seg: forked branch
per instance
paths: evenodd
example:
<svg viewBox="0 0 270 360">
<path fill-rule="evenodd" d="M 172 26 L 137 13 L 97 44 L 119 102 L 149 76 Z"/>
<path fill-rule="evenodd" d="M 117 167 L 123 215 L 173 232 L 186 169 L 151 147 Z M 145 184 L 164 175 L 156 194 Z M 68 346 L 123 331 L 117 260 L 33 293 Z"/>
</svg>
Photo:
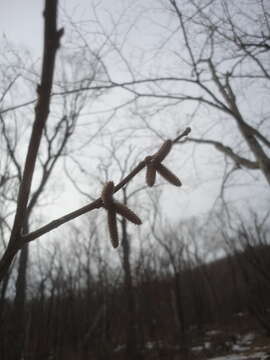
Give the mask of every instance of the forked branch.
<svg viewBox="0 0 270 360">
<path fill-rule="evenodd" d="M 59 46 L 61 36 L 63 35 L 63 29 L 57 30 L 57 10 L 58 0 L 46 0 L 44 14 L 44 41 L 42 66 L 41 81 L 37 88 L 37 94 L 38 98 L 35 110 L 35 117 L 23 172 L 22 180 L 20 185 L 15 216 L 9 242 L 3 257 L 0 262 L 0 280 L 2 279 L 9 267 L 14 257 L 18 251 L 24 244 L 21 233 L 26 219 L 27 212 L 27 208 L 36 161 L 41 140 L 44 127 L 48 117 L 50 105 L 50 97 L 52 89 L 53 79 L 55 64 L 56 53 Z"/>
</svg>

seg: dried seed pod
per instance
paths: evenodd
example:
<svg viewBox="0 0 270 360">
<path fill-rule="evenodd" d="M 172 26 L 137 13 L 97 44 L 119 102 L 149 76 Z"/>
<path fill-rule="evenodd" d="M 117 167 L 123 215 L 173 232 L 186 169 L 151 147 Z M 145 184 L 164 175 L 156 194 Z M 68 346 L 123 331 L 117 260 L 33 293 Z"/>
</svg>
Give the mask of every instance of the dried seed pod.
<svg viewBox="0 0 270 360">
<path fill-rule="evenodd" d="M 113 208 L 108 210 L 108 225 L 110 236 L 111 241 L 113 248 L 117 248 L 119 244 L 118 233 L 117 227 L 116 210 Z"/>
<path fill-rule="evenodd" d="M 171 171 L 161 164 L 157 164 L 156 169 L 162 177 L 166 179 L 167 181 L 176 186 L 181 186 L 182 184 L 178 177 L 171 172 Z"/>
<path fill-rule="evenodd" d="M 166 140 L 168 141 L 165 141 L 159 150 L 155 155 L 154 158 L 154 164 L 162 162 L 164 159 L 169 153 L 172 147 L 172 141 L 170 140 Z"/>
<path fill-rule="evenodd" d="M 154 165 L 150 163 L 150 164 L 147 165 L 146 170 L 146 181 L 147 185 L 151 187 L 155 184 L 156 176 L 156 169 Z"/>
<path fill-rule="evenodd" d="M 105 184 L 102 191 L 101 197 L 104 204 L 105 208 L 110 208 L 112 206 L 113 200 L 114 183 L 111 181 Z"/>
<path fill-rule="evenodd" d="M 116 201 L 115 200 L 114 204 L 116 212 L 123 216 L 124 217 L 128 220 L 137 225 L 143 224 L 142 223 L 142 222 L 138 216 L 131 210 L 126 206 L 125 205 L 120 203 Z"/>
</svg>

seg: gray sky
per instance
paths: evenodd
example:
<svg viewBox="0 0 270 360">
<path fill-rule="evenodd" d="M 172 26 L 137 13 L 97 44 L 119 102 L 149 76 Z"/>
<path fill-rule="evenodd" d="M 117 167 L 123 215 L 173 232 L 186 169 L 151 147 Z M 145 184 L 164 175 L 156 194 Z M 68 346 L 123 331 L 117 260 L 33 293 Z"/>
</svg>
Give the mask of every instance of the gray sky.
<svg viewBox="0 0 270 360">
<path fill-rule="evenodd" d="M 0 2 L 0 28 L 1 36 L 5 35 L 12 42 L 16 45 L 26 46 L 35 51 L 38 52 L 42 44 L 42 26 L 43 26 L 41 18 L 43 3 L 41 0 L 28 0 L 26 1 L 14 0 Z"/>
<path fill-rule="evenodd" d="M 201 148 L 190 161 L 190 165 L 183 167 L 183 174 L 179 165 L 175 166 L 177 171 L 184 184 L 183 189 L 179 192 L 174 189 L 167 193 L 168 205 L 168 211 L 173 218 L 179 216 L 175 209 L 185 216 L 206 212 L 211 206 L 218 195 L 221 175 L 223 170 L 223 165 L 215 163 L 216 155 L 208 148 Z M 20 46 L 29 48 L 35 58 L 39 58 L 41 55 L 43 32 L 42 34 L 43 24 L 42 19 L 43 1 L 39 0 L 30 0 L 26 1 L 18 0 L 11 0 L 0 2 L 0 34 L 8 39 L 16 46 Z M 93 14 L 88 5 L 94 3 L 87 0 L 68 0 L 60 2 L 62 17 L 64 13 L 72 16 L 72 20 L 76 21 L 83 19 L 90 19 Z M 118 9 L 128 8 L 130 6 L 134 6 L 134 11 L 129 12 L 138 17 L 144 3 L 138 1 L 134 2 L 130 1 L 114 1 L 106 0 L 101 3 L 100 8 L 103 8 L 102 16 L 104 28 L 108 27 L 105 19 L 109 20 L 111 15 L 116 17 L 119 13 Z M 151 44 L 152 38 L 149 31 L 142 27 L 147 18 L 147 12 L 139 18 L 139 24 L 138 29 L 134 28 L 130 33 L 131 42 L 136 45 L 140 43 L 142 47 L 148 48 Z M 254 187 L 250 186 L 248 188 L 242 187 L 236 188 L 233 198 L 235 198 L 243 204 L 246 199 L 252 203 L 254 199 L 252 195 Z M 74 203 L 65 201 L 65 210 L 72 210 L 74 207 Z M 58 205 L 55 214 L 61 214 L 63 211 L 63 207 Z M 124 28 L 128 29 L 130 24 L 125 20 L 122 25 Z M 262 195 L 265 188 L 262 184 L 262 190 L 257 193 Z M 133 49 L 131 47 L 127 49 L 127 53 L 131 53 Z M 168 129 L 169 137 L 172 133 L 172 129 Z M 218 159 L 222 162 L 222 156 L 218 155 Z M 262 196 L 261 205 L 266 197 Z M 185 161 L 182 157 L 180 164 Z M 166 61 L 165 63 L 159 66 L 166 66 Z M 71 191 L 67 185 L 66 190 Z M 149 29 L 152 26 L 149 21 Z M 153 24 L 153 29 L 157 30 Z M 259 196 L 256 194 L 256 200 Z M 188 108 L 184 111 L 188 112 Z M 149 6 L 150 2 L 146 4 Z"/>
</svg>

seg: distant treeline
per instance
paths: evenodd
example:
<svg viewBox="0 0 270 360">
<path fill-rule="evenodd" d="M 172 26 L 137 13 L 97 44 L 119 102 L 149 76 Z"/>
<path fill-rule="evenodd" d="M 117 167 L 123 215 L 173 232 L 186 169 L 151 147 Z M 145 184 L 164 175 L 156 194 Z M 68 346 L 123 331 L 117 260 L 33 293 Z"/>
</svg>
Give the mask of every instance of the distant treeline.
<svg viewBox="0 0 270 360">
<path fill-rule="evenodd" d="M 232 250 L 227 256 L 210 263 L 197 263 L 185 259 L 178 263 L 163 262 L 158 258 L 153 258 L 153 254 L 142 254 L 139 261 L 131 265 L 130 270 L 127 275 L 124 264 L 122 269 L 114 270 L 104 263 L 94 277 L 86 268 L 75 263 L 71 273 L 60 266 L 56 270 L 48 272 L 35 283 L 35 288 L 31 289 L 25 308 L 23 328 L 23 334 L 18 334 L 18 330 L 15 305 L 9 296 L 4 297 L 2 284 L 0 336 L 0 360 L 10 360 L 9 350 L 16 345 L 16 336 L 24 336 L 24 359 L 97 359 L 144 358 L 142 349 L 151 348 L 151 344 L 167 344 L 167 346 L 177 346 L 187 351 L 193 342 L 193 334 L 202 332 L 211 326 L 250 326 L 241 320 L 243 313 L 249 313 L 249 320 L 256 324 L 263 330 L 270 333 L 270 246 L 266 244 L 254 244 L 247 240 L 241 250 Z"/>
</svg>

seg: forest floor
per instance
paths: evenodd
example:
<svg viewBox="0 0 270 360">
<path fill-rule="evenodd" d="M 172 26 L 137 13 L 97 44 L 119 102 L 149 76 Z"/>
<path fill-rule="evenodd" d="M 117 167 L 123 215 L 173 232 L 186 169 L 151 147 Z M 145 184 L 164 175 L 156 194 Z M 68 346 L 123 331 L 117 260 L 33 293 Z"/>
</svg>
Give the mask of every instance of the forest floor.
<svg viewBox="0 0 270 360">
<path fill-rule="evenodd" d="M 257 322 L 247 314 L 238 313 L 224 326 L 210 327 L 203 332 L 201 337 L 195 337 L 195 344 L 192 344 L 191 349 L 192 356 L 191 358 L 203 360 L 247 360 L 270 360 L 270 337 L 259 327 Z"/>
<path fill-rule="evenodd" d="M 152 360 L 241 360 L 270 360 L 270 336 L 260 329 L 255 321 L 245 314 L 239 313 L 232 319 L 222 326 L 208 326 L 199 332 L 196 328 L 191 328 L 187 337 L 189 342 L 189 351 L 184 353 L 179 346 L 168 345 L 161 341 L 147 342 L 143 351 L 143 359 Z M 116 351 L 122 360 L 122 358 L 118 351 Z M 120 359 L 117 355 L 114 359 Z"/>
<path fill-rule="evenodd" d="M 208 360 L 270 360 L 270 337 L 257 329 L 253 329 L 247 332 L 240 332 L 238 333 L 236 329 L 232 332 L 227 329 L 214 328 L 206 331 L 196 338 L 189 350 L 188 354 L 183 354 L 179 347 L 165 346 L 161 342 L 158 344 L 150 342 L 146 344 L 146 348 L 144 352 L 144 359 L 155 360 Z"/>
<path fill-rule="evenodd" d="M 270 338 L 264 334 L 255 330 L 244 333 L 236 333 L 238 332 L 231 333 L 221 330 L 210 330 L 205 333 L 204 341 L 199 345 L 191 347 L 191 352 L 192 354 L 191 359 L 210 360 L 247 360 L 245 359 L 254 360 L 270 360 Z"/>
</svg>

